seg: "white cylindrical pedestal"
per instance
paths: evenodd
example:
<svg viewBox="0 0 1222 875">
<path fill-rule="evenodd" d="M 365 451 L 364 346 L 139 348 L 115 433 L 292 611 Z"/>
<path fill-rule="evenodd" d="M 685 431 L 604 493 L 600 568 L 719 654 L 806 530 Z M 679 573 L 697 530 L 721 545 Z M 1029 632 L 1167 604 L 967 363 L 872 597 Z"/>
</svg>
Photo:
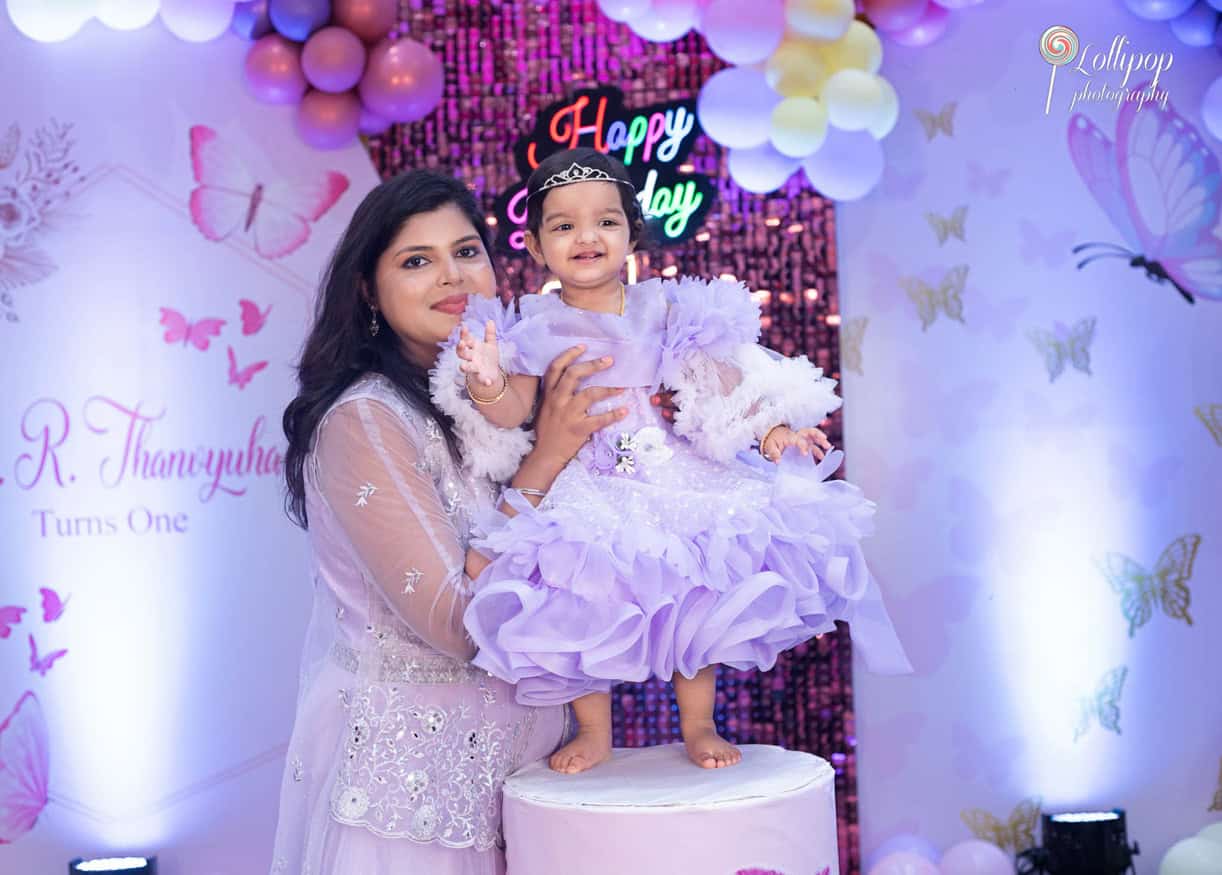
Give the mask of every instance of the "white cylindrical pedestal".
<svg viewBox="0 0 1222 875">
<path fill-rule="evenodd" d="M 612 760 L 577 776 L 554 773 L 545 762 L 534 763 L 507 779 L 504 788 L 503 824 L 507 845 L 508 875 L 739 875 L 839 875 L 833 770 L 827 762 L 812 755 L 764 745 L 742 745 L 743 762 L 730 768 L 707 770 L 691 764 L 681 744 L 648 748 L 615 750 Z"/>
</svg>

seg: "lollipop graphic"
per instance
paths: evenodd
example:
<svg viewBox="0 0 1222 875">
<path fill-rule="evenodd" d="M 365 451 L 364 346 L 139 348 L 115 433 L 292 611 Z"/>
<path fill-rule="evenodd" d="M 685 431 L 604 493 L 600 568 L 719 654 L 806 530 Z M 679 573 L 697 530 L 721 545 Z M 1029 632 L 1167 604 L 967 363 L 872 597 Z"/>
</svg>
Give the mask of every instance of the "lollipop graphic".
<svg viewBox="0 0 1222 875">
<path fill-rule="evenodd" d="M 1051 100 L 1057 67 L 1071 63 L 1077 56 L 1079 49 L 1079 41 L 1077 35 L 1071 28 L 1061 25 L 1054 25 L 1045 30 L 1040 39 L 1040 54 L 1051 65 L 1050 80 L 1045 109 L 1045 115 L 1049 114 Z"/>
</svg>

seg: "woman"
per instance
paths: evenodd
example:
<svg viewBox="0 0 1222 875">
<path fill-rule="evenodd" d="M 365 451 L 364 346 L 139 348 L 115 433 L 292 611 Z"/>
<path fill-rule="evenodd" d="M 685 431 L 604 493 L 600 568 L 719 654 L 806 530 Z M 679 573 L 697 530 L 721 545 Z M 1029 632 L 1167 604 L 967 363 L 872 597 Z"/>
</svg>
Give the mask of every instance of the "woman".
<svg viewBox="0 0 1222 875">
<path fill-rule="evenodd" d="M 451 422 L 430 402 L 428 381 L 443 339 L 457 326 L 469 294 L 493 297 L 496 280 L 485 222 L 469 190 L 452 178 L 421 170 L 386 181 L 360 204 L 331 261 L 299 368 L 300 392 L 284 413 L 289 514 L 310 533 L 315 568 L 315 603 L 306 645 L 296 721 L 288 752 L 272 871 L 304 875 L 479 875 L 504 871 L 499 828 L 501 786 L 506 774 L 553 751 L 566 735 L 566 709 L 520 707 L 510 687 L 468 664 L 474 651 L 461 622 L 469 596 L 466 545 L 474 518 L 495 506 L 495 488 L 472 470 L 488 468 L 460 458 Z M 586 409 L 619 391 L 602 387 L 577 391 L 578 381 L 609 365 L 597 362 L 574 364 L 580 347 L 557 358 L 547 376 L 533 444 L 512 477 L 512 486 L 542 494 L 591 433 L 622 418 L 624 410 L 589 416 Z"/>
</svg>

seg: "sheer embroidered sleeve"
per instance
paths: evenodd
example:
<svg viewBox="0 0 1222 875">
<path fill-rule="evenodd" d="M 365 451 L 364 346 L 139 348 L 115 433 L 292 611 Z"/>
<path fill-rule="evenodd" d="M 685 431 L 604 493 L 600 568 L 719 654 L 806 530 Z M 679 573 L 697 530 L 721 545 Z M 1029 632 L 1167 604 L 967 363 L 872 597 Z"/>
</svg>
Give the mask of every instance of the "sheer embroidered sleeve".
<svg viewBox="0 0 1222 875">
<path fill-rule="evenodd" d="M 463 628 L 462 617 L 470 591 L 470 581 L 464 574 L 465 550 L 421 457 L 421 440 L 412 427 L 383 403 L 367 398 L 355 398 L 336 407 L 321 424 L 315 452 L 319 490 L 351 544 L 360 564 L 390 605 L 415 634 L 437 650 L 458 658 L 470 658 L 475 651 Z"/>
</svg>

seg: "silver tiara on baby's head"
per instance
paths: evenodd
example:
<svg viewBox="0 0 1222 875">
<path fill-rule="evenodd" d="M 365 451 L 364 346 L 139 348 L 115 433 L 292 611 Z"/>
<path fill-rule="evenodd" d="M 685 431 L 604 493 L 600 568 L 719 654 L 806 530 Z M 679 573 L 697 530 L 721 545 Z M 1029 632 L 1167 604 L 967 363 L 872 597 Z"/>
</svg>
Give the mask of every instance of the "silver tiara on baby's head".
<svg viewBox="0 0 1222 875">
<path fill-rule="evenodd" d="M 578 182 L 597 181 L 603 181 L 617 183 L 633 188 L 632 183 L 627 180 L 621 179 L 600 168 L 590 167 L 574 162 L 567 169 L 557 172 L 547 179 L 533 194 L 538 194 L 553 188 Z"/>
</svg>

